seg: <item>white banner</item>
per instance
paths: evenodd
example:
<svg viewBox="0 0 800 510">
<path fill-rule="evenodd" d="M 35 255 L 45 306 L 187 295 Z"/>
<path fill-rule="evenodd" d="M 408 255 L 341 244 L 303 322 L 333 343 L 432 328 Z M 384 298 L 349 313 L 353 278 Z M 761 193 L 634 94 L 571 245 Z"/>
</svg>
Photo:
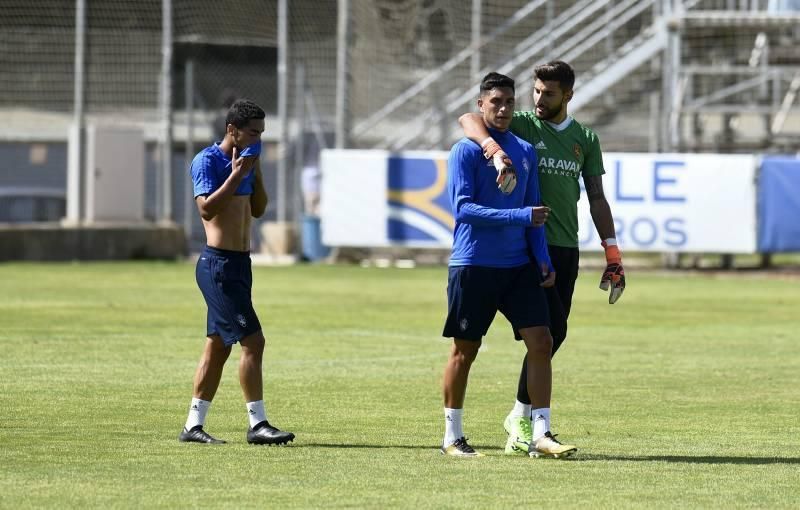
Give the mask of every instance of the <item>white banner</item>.
<svg viewBox="0 0 800 510">
<path fill-rule="evenodd" d="M 755 173 L 757 162 L 755 156 L 745 155 L 694 154 L 647 154 L 609 153 L 604 155 L 605 174 L 603 178 L 604 190 L 615 220 L 617 237 L 623 251 L 742 253 L 756 253 L 756 192 Z M 588 202 L 584 193 L 579 203 L 579 237 L 581 250 L 600 250 L 600 242 L 589 212 Z"/>
<path fill-rule="evenodd" d="M 623 251 L 738 253 L 756 253 L 756 157 L 745 155 L 688 154 L 637 154 L 609 153 L 604 155 L 604 189 L 615 220 L 617 236 Z M 327 150 L 322 153 L 321 215 L 323 244 L 329 246 L 380 247 L 398 246 L 450 248 L 454 223 L 446 190 L 446 163 L 448 152 L 442 151 L 392 153 L 387 151 Z M 578 205 L 581 250 L 601 250 L 584 193 Z"/>
<path fill-rule="evenodd" d="M 383 151 L 336 150 L 324 150 L 321 155 L 320 213 L 323 244 L 327 246 L 376 247 L 390 246 L 386 234 L 386 221 L 388 210 L 386 180 L 386 164 L 388 153 Z"/>
</svg>

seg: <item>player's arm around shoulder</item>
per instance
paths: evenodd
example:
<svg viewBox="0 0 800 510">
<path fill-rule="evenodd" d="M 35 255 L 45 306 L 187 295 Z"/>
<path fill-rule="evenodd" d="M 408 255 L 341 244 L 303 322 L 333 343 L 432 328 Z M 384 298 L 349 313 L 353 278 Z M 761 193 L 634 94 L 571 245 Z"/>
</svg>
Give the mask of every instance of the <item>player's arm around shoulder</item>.
<svg viewBox="0 0 800 510">
<path fill-rule="evenodd" d="M 490 135 L 489 134 L 487 129 L 480 114 L 474 112 L 470 112 L 461 115 L 458 120 L 464 132 L 464 136 L 476 143 L 479 144 Z"/>
</svg>

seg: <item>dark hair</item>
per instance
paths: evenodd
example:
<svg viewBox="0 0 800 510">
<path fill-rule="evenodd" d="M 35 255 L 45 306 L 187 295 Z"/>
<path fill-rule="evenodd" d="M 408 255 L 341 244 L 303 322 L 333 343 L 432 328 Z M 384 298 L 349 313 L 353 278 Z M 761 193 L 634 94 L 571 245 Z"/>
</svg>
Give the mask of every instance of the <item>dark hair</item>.
<svg viewBox="0 0 800 510">
<path fill-rule="evenodd" d="M 231 124 L 238 128 L 242 128 L 252 119 L 265 119 L 265 114 L 264 110 L 252 101 L 245 99 L 239 99 L 232 104 L 226 116 L 226 125 Z"/>
<path fill-rule="evenodd" d="M 553 61 L 537 66 L 534 70 L 534 78 L 543 81 L 555 81 L 559 82 L 562 91 L 572 90 L 575 82 L 575 74 L 570 65 L 562 61 Z"/>
<path fill-rule="evenodd" d="M 489 72 L 483 79 L 480 85 L 480 95 L 482 96 L 488 94 L 492 89 L 504 87 L 510 88 L 515 93 L 515 83 L 513 79 L 507 76 L 494 72 Z"/>
</svg>

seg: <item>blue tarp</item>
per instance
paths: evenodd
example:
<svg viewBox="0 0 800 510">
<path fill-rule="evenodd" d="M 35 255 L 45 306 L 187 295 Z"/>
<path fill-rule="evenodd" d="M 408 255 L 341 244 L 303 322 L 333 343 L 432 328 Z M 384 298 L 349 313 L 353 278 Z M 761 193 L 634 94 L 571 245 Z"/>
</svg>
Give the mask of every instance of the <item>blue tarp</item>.
<svg viewBox="0 0 800 510">
<path fill-rule="evenodd" d="M 793 157 L 765 157 L 762 161 L 759 177 L 758 190 L 758 251 L 762 253 L 793 252 L 800 252 L 800 159 Z"/>
</svg>

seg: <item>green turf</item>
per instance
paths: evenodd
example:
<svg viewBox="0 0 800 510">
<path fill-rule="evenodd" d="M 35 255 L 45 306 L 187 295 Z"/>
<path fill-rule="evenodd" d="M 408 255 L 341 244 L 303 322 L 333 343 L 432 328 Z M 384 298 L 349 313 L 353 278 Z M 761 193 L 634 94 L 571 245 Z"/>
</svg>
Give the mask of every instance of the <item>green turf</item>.
<svg viewBox="0 0 800 510">
<path fill-rule="evenodd" d="M 269 341 L 265 365 L 267 410 L 272 422 L 298 434 L 291 447 L 256 447 L 245 444 L 246 416 L 236 373 L 236 350 L 230 359 L 207 423 L 207 430 L 232 442 L 223 446 L 188 445 L 177 442 L 191 394 L 191 380 L 204 335 L 205 311 L 190 263 L 0 264 L 0 508 L 81 507 L 248 508 L 377 507 L 455 508 L 566 507 L 585 508 L 726 507 L 793 508 L 800 502 L 800 407 L 798 337 L 800 329 L 800 279 L 773 279 L 760 274 L 717 276 L 702 274 L 630 273 L 628 291 L 612 308 L 596 285 L 597 271 L 585 271 L 578 283 L 569 339 L 554 362 L 554 427 L 561 437 L 580 446 L 579 454 L 566 462 L 503 456 L 502 420 L 513 403 L 522 346 L 510 340 L 509 327 L 498 317 L 471 373 L 464 428 L 474 447 L 488 455 L 481 459 L 443 458 L 437 450 L 443 431 L 440 378 L 449 343 L 439 337 L 445 310 L 445 268 L 387 269 L 348 267 L 255 268 L 254 299 Z"/>
</svg>

